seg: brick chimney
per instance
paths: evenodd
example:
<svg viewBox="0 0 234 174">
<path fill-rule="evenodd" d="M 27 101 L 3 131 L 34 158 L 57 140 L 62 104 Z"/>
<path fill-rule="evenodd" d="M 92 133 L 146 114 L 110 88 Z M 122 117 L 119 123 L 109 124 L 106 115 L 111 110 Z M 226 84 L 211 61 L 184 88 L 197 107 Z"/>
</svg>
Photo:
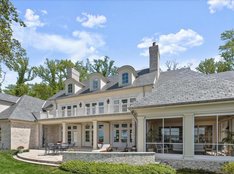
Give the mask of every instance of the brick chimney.
<svg viewBox="0 0 234 174">
<path fill-rule="evenodd" d="M 157 42 L 153 42 L 152 46 L 149 47 L 149 64 L 150 72 L 156 71 L 157 75 L 156 79 L 157 78 L 159 77 L 160 69 L 160 59 L 159 46 L 155 43 Z"/>
<path fill-rule="evenodd" d="M 67 68 L 67 79 L 70 79 L 71 78 L 79 82 L 80 73 L 74 69 L 72 68 Z"/>
</svg>

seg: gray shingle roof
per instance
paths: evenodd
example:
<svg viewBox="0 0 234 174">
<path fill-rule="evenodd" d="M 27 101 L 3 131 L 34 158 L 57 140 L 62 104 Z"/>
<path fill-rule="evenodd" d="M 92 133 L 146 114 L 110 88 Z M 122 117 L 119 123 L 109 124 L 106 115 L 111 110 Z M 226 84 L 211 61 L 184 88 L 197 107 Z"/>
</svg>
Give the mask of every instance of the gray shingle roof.
<svg viewBox="0 0 234 174">
<path fill-rule="evenodd" d="M 189 69 L 179 69 L 181 70 L 170 71 L 161 73 L 159 79 L 156 83 L 153 91 L 150 95 L 143 98 L 135 103 L 132 107 L 157 106 L 179 104 L 184 104 L 198 102 L 205 102 L 210 101 L 221 100 L 234 99 L 234 82 L 230 80 L 222 80 L 226 78 L 217 77 L 220 75 L 206 75 L 192 71 Z M 225 73 L 220 76 L 225 76 Z M 226 74 L 232 74 L 231 72 Z"/>
<path fill-rule="evenodd" d="M 234 71 L 228 71 L 219 73 L 211 74 L 210 75 L 211 77 L 218 78 L 224 80 L 229 80 L 234 82 Z"/>
<path fill-rule="evenodd" d="M 17 97 L 15 96 L 2 93 L 0 93 L 0 100 L 12 103 L 16 103 L 19 98 L 20 97 Z"/>
<path fill-rule="evenodd" d="M 40 99 L 28 96 L 24 95 L 26 96 L 22 96 L 17 103 L 11 106 L 7 109 L 1 112 L 0 115 L 0 119 L 15 119 L 20 120 L 33 121 L 37 119 L 33 112 L 40 112 L 43 105 L 45 101 Z"/>
<path fill-rule="evenodd" d="M 119 86 L 118 81 L 119 80 L 118 75 L 112 76 L 107 78 L 108 83 L 104 86 L 102 90 L 92 91 L 90 89 L 90 84 L 88 80 L 83 82 L 82 83 L 86 86 L 81 90 L 80 90 L 75 94 L 74 94 L 75 96 L 84 94 L 93 93 L 97 93 L 105 91 L 108 91 L 116 89 L 123 89 L 127 88 L 138 87 L 148 85 L 153 85 L 156 76 L 156 72 L 149 72 L 149 68 L 145 69 L 144 69 L 137 71 L 137 76 L 133 84 L 125 86 Z M 56 94 L 50 98 L 50 100 L 57 99 L 55 98 L 65 97 L 65 91 L 63 90 L 61 91 L 60 91 Z M 70 94 L 69 96 L 71 96 Z"/>
</svg>

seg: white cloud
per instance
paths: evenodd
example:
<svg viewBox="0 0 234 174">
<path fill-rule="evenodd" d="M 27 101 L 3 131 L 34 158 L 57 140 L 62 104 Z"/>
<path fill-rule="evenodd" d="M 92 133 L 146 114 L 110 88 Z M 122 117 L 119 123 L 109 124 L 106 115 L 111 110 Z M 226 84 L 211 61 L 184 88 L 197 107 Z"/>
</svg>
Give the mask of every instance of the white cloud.
<svg viewBox="0 0 234 174">
<path fill-rule="evenodd" d="M 15 30 L 15 36 L 18 40 L 22 42 L 24 46 L 29 47 L 27 48 L 32 47 L 38 50 L 49 51 L 51 51 L 57 53 L 61 53 L 67 55 L 67 57 L 75 59 L 75 58 L 78 59 L 91 56 L 92 55 L 94 55 L 98 53 L 98 48 L 102 47 L 105 43 L 101 35 L 84 31 L 74 31 L 73 33 L 73 37 L 65 37 L 61 35 L 44 33 L 42 32 L 38 32 L 37 30 L 28 28 L 18 28 L 16 29 Z"/>
<path fill-rule="evenodd" d="M 79 16 L 75 19 L 79 22 L 80 22 L 83 27 L 93 28 L 96 27 L 104 27 L 104 25 L 107 21 L 107 18 L 103 15 L 95 15 L 84 13 L 82 13 L 82 16 Z"/>
<path fill-rule="evenodd" d="M 43 15 L 47 15 L 48 14 L 47 10 L 41 10 L 41 12 Z"/>
<path fill-rule="evenodd" d="M 184 30 L 186 29 L 181 29 L 180 31 L 176 33 L 172 33 L 165 35 L 155 35 L 151 37 L 144 37 L 141 41 L 137 46 L 138 48 L 142 49 L 142 52 L 140 54 L 143 56 L 148 56 L 148 47 L 152 45 L 152 42 L 157 41 L 159 45 L 160 49 L 160 54 L 178 54 L 179 52 L 183 52 L 190 48 L 203 44 L 204 39 L 203 38 L 203 37 L 196 32 L 190 29 Z"/>
<path fill-rule="evenodd" d="M 234 0 L 208 0 L 207 3 L 209 5 L 209 9 L 210 13 L 214 13 L 219 10 L 223 10 L 221 9 L 226 8 L 233 10 L 234 10 Z"/>
<path fill-rule="evenodd" d="M 29 27 L 33 27 L 31 28 L 36 27 L 40 27 L 44 26 L 44 23 L 40 21 L 40 16 L 35 14 L 35 13 L 34 11 L 30 9 L 26 9 L 25 16 L 24 14 L 25 20 L 26 21 L 24 21 L 28 28 Z"/>
</svg>

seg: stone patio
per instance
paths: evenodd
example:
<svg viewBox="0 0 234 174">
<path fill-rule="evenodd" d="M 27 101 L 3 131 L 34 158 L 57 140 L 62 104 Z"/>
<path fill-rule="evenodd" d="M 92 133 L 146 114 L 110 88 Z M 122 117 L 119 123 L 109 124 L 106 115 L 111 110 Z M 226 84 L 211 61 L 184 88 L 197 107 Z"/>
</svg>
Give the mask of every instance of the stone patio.
<svg viewBox="0 0 234 174">
<path fill-rule="evenodd" d="M 30 150 L 29 152 L 19 153 L 17 155 L 18 158 L 28 161 L 38 162 L 41 163 L 58 164 L 62 163 L 63 158 L 61 154 L 45 154 L 45 150 Z"/>
</svg>

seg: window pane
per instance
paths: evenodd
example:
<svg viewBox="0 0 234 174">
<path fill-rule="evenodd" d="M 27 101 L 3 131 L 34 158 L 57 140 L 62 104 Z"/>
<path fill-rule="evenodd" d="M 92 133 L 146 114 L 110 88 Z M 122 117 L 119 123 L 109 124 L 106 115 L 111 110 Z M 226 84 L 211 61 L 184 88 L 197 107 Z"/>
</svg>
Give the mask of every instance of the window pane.
<svg viewBox="0 0 234 174">
<path fill-rule="evenodd" d="M 90 142 L 90 131 L 85 131 L 85 140 L 86 142 Z"/>
<path fill-rule="evenodd" d="M 121 133 L 121 142 L 126 143 L 128 138 L 128 131 L 126 130 L 122 130 Z"/>
<path fill-rule="evenodd" d="M 128 77 L 128 73 L 123 73 L 122 76 L 122 84 L 128 84 L 129 80 Z"/>
<path fill-rule="evenodd" d="M 119 142 L 119 130 L 115 130 L 114 133 L 114 142 Z"/>
</svg>

